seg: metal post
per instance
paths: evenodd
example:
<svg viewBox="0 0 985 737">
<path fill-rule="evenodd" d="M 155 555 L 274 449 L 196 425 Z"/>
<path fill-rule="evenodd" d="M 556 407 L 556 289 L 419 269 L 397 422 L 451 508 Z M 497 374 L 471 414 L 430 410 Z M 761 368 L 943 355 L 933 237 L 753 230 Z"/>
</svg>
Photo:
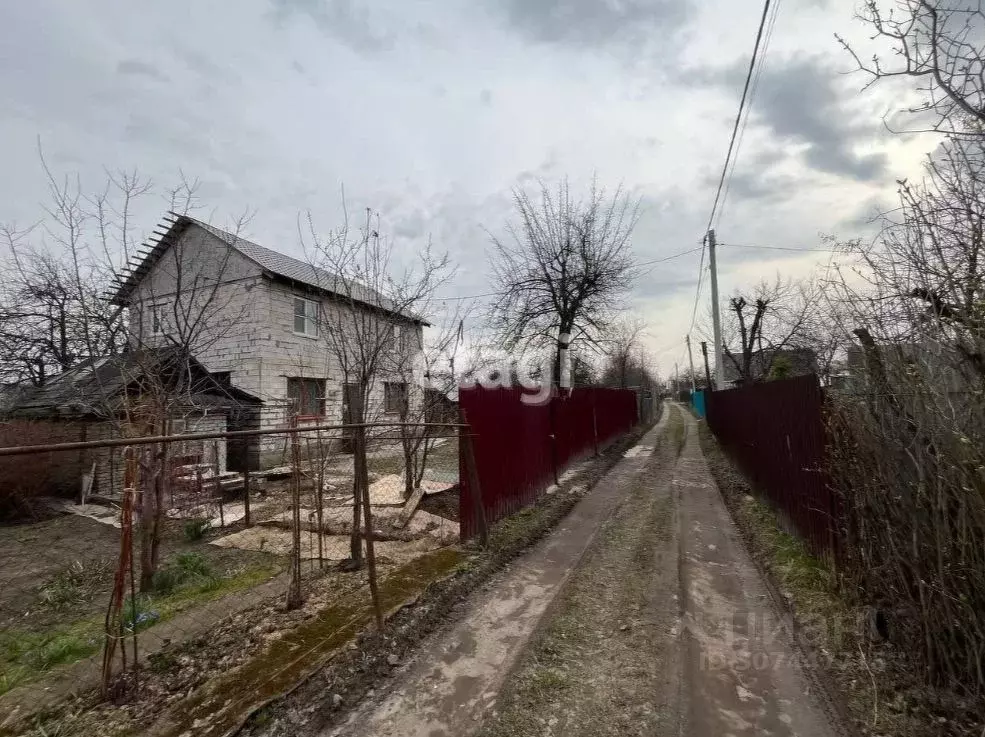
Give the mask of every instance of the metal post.
<svg viewBox="0 0 985 737">
<path fill-rule="evenodd" d="M 687 347 L 690 369 L 690 379 L 691 391 L 693 394 L 696 390 L 696 386 L 694 369 L 693 356 L 690 338 L 688 334 L 685 338 Z"/>
<path fill-rule="evenodd" d="M 479 477 L 476 465 L 471 427 L 468 426 L 466 413 L 463 408 L 460 412 L 461 420 L 464 426 L 459 428 L 459 435 L 460 451 L 463 455 L 466 468 L 466 474 L 472 501 L 474 518 L 479 530 L 480 544 L 486 548 L 488 544 L 488 528 L 482 496 Z"/>
<path fill-rule="evenodd" d="M 723 346 L 719 305 L 718 281 L 716 255 L 716 238 L 714 229 L 709 229 L 707 236 L 709 251 L 709 261 L 712 305 L 713 333 L 715 345 L 715 366 L 716 388 L 720 389 L 725 386 L 724 375 L 724 365 Z"/>
<path fill-rule="evenodd" d="M 244 495 L 244 524 L 247 528 L 251 527 L 250 489 L 250 480 L 249 459 L 247 456 L 246 466 L 243 473 Z"/>
<path fill-rule="evenodd" d="M 219 478 L 220 473 L 219 456 L 219 446 L 218 441 L 213 441 L 213 482 L 214 492 L 217 498 L 220 521 L 220 528 L 225 528 L 224 517 L 224 507 Z"/>
</svg>

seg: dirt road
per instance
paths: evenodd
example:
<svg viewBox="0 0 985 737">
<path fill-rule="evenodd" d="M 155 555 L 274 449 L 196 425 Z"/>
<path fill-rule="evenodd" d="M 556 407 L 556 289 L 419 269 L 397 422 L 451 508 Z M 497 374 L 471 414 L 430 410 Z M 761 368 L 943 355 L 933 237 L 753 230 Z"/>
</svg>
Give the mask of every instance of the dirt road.
<svg viewBox="0 0 985 737">
<path fill-rule="evenodd" d="M 397 675 L 391 688 L 365 703 L 330 734 L 437 737 L 478 734 L 484 737 L 522 737 L 526 735 L 762 735 L 825 737 L 837 734 L 798 661 L 754 566 L 742 546 L 705 466 L 692 417 L 676 407 L 581 501 L 559 529 L 506 570 L 473 600 L 461 621 L 436 635 Z"/>
</svg>

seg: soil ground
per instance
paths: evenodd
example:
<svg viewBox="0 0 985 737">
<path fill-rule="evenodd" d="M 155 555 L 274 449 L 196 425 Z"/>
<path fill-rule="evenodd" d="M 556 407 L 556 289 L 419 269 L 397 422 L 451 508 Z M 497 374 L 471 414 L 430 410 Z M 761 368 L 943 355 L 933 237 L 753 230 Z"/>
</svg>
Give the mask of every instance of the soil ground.
<svg viewBox="0 0 985 737">
<path fill-rule="evenodd" d="M 518 735 L 607 735 L 672 734 L 680 716 L 676 713 L 677 656 L 672 645 L 678 614 L 675 559 L 677 546 L 674 489 L 667 483 L 653 490 L 653 479 L 671 472 L 679 454 L 684 425 L 681 416 L 673 411 L 665 431 L 660 436 L 642 474 L 634 479 L 627 498 L 600 532 L 594 547 L 574 576 L 501 696 L 494 715 L 481 730 L 482 737 L 514 737 Z"/>
<path fill-rule="evenodd" d="M 860 734 L 915 737 L 936 737 L 966 735 L 985 736 L 985 701 L 941 688 L 929 688 L 904 651 L 883 638 L 872 638 L 865 601 L 849 601 L 830 568 L 812 556 L 801 541 L 783 530 L 783 524 L 722 450 L 704 423 L 700 423 L 700 441 L 711 471 L 728 508 L 748 548 L 770 584 L 773 598 L 785 613 L 805 651 L 835 695 L 832 705 L 842 711 L 844 723 L 853 723 Z"/>
<path fill-rule="evenodd" d="M 425 645 L 395 678 L 392 688 L 363 703 L 345 723 L 323 735 L 408 736 L 446 737 L 479 733 L 485 737 L 522 737 L 526 735 L 756 735 L 830 737 L 841 730 L 766 593 L 766 587 L 731 522 L 701 454 L 693 418 L 675 406 L 662 432 L 631 449 L 552 536 L 523 556 L 470 603 L 460 622 Z M 565 540 L 573 531 L 589 549 L 573 556 Z M 597 537 L 577 512 L 592 504 Z"/>
<path fill-rule="evenodd" d="M 75 515 L 62 515 L 37 523 L 0 527 L 0 632 L 12 627 L 29 631 L 42 631 L 66 622 L 104 613 L 112 582 L 114 563 L 119 555 L 120 530 L 88 518 Z M 205 543 L 219 532 L 208 533 L 199 541 L 186 541 L 183 531 L 184 521 L 168 520 L 162 539 L 162 561 L 178 553 L 195 552 L 203 555 L 218 572 L 249 565 L 274 563 L 272 556 L 233 549 L 223 549 Z M 76 562 L 95 573 L 86 583 L 88 589 L 67 609 L 45 606 L 39 599 L 42 589 Z"/>
</svg>

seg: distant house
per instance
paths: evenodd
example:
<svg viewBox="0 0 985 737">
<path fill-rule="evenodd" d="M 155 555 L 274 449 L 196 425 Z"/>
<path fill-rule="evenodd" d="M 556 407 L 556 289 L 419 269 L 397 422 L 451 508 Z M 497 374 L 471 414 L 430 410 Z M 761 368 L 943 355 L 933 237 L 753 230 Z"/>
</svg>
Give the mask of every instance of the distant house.
<svg viewBox="0 0 985 737">
<path fill-rule="evenodd" d="M 750 361 L 749 378 L 753 383 L 767 380 L 771 378 L 786 378 L 818 373 L 817 356 L 813 350 L 806 348 L 785 348 L 776 350 L 768 349 L 753 352 Z M 724 359 L 724 373 L 726 385 L 735 387 L 741 383 L 742 375 L 735 361 L 742 362 L 741 352 L 733 353 L 734 361 L 727 353 Z"/>
<path fill-rule="evenodd" d="M 197 360 L 182 355 L 174 349 L 161 348 L 136 351 L 121 355 L 90 359 L 52 378 L 43 385 L 24 392 L 3 415 L 8 428 L 16 429 L 18 423 L 30 423 L 32 435 L 37 436 L 40 428 L 47 443 L 103 440 L 162 432 L 161 428 L 148 425 L 145 403 L 156 387 L 181 384 L 168 407 L 169 434 L 224 432 L 244 415 L 252 415 L 261 404 L 257 397 L 216 380 Z M 91 492 L 111 496 L 121 492 L 123 474 L 122 447 L 51 453 L 48 471 L 50 492 L 77 492 L 84 476 L 94 473 Z M 233 450 L 222 439 L 214 441 L 187 441 L 172 445 L 171 455 L 186 457 L 189 463 L 202 463 L 225 472 L 229 453 Z"/>
<path fill-rule="evenodd" d="M 978 375 L 963 375 L 959 367 L 964 366 L 971 368 L 966 358 L 955 352 L 951 346 L 933 343 L 895 342 L 883 342 L 875 345 L 891 389 L 904 388 L 911 392 L 916 384 L 921 383 L 939 388 L 952 393 L 967 391 L 972 383 L 977 385 Z M 864 349 L 857 345 L 851 345 L 846 352 L 847 390 L 862 391 L 872 387 L 873 376 L 866 361 Z"/>
<path fill-rule="evenodd" d="M 424 321 L 390 308 L 387 299 L 364 287 L 190 217 L 177 216 L 160 226 L 160 240 L 141 258 L 111 296 L 113 303 L 129 308 L 131 344 L 138 346 L 166 345 L 175 338 L 175 311 L 194 310 L 208 298 L 199 344 L 190 348 L 203 367 L 229 385 L 264 400 L 250 426 L 262 429 L 284 428 L 295 411 L 306 421 L 337 425 L 348 419 L 351 389 L 336 359 L 326 344 L 324 332 L 345 321 L 325 317 L 344 317 L 354 310 L 379 320 L 392 336 L 391 351 L 394 356 L 421 350 Z M 367 400 L 368 414 L 395 420 L 409 387 L 396 373 L 382 373 Z M 265 435 L 250 447 L 250 466 L 264 468 L 284 463 L 284 435 Z"/>
</svg>

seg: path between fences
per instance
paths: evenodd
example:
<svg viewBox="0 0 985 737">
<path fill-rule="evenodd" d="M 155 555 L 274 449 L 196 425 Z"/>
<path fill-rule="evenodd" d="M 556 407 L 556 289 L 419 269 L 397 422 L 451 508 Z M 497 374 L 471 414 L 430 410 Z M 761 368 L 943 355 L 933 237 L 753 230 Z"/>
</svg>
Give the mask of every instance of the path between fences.
<svg viewBox="0 0 985 737">
<path fill-rule="evenodd" d="M 288 585 L 288 573 L 282 572 L 262 584 L 249 589 L 231 593 L 180 613 L 168 620 L 140 632 L 138 652 L 141 665 L 146 665 L 149 658 L 168 646 L 190 641 L 205 634 L 223 620 L 278 596 L 283 597 Z M 28 716 L 42 711 L 69 697 L 85 693 L 100 686 L 102 673 L 102 651 L 59 671 L 40 686 L 35 683 L 15 689 L 0 697 L 0 712 L 20 720 Z"/>
<path fill-rule="evenodd" d="M 770 734 L 776 737 L 835 737 L 840 726 L 821 697 L 812 673 L 804 668 L 761 577 L 730 518 L 702 454 L 693 417 L 676 405 L 582 500 L 554 533 L 502 572 L 469 606 L 463 618 L 425 644 L 378 697 L 363 702 L 344 723 L 320 737 L 459 737 L 479 732 L 486 735 L 670 735 Z M 566 662 L 553 664 L 570 675 L 569 686 L 544 697 L 545 684 L 524 679 L 524 667 L 537 660 L 542 638 L 556 619 L 566 617 L 567 597 L 581 585 L 585 576 L 607 575 L 612 589 L 592 596 L 623 602 L 615 590 L 639 588 L 639 569 L 611 565 L 612 532 L 635 524 L 635 509 L 625 507 L 642 493 L 670 501 L 676 544 L 660 557 L 653 585 L 643 585 L 644 611 L 652 606 L 669 610 L 667 622 L 648 615 L 628 626 L 635 612 L 622 612 L 619 619 L 604 605 L 601 618 L 579 617 L 578 629 L 595 631 L 602 645 L 564 649 Z M 651 453 L 661 436 L 674 439 L 672 414 L 684 415 L 681 454 L 669 467 L 653 463 Z M 666 542 L 642 538 L 630 558 L 647 555 Z M 643 679 L 644 670 L 670 682 L 660 689 Z M 645 648 L 632 639 L 644 628 L 653 640 Z M 662 697 L 657 724 L 639 715 L 654 712 L 654 704 Z M 522 709 L 524 720 L 511 721 L 509 711 Z M 538 691 L 530 700 L 522 697 L 524 687 Z M 647 669 L 637 668 L 642 646 Z"/>
<path fill-rule="evenodd" d="M 439 634 L 395 677 L 402 685 L 379 701 L 367 700 L 340 726 L 325 734 L 359 737 L 457 736 L 473 731 L 483 713 L 495 699 L 501 684 L 552 602 L 589 547 L 600 526 L 627 496 L 633 483 L 646 467 L 650 452 L 666 426 L 668 412 L 576 506 L 553 533 L 498 575 L 470 607 L 467 615 L 448 630 Z"/>
</svg>

